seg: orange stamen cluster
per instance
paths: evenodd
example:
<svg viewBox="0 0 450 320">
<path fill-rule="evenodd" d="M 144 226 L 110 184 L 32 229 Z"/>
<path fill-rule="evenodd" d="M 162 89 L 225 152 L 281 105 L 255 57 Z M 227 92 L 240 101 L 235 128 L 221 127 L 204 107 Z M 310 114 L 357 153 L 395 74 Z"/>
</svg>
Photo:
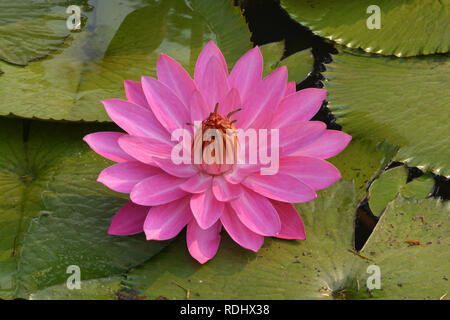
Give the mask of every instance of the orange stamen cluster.
<svg viewBox="0 0 450 320">
<path fill-rule="evenodd" d="M 214 111 L 209 114 L 208 118 L 202 121 L 202 138 L 206 131 L 210 129 L 216 129 L 221 131 L 223 138 L 223 156 L 225 161 L 227 149 L 227 139 L 233 139 L 234 152 L 234 156 L 236 157 L 238 145 L 238 140 L 236 135 L 234 135 L 236 128 L 234 124 L 237 120 L 231 120 L 230 117 L 241 109 L 239 108 L 229 113 L 225 117 L 217 113 L 218 107 L 218 102 L 215 107 Z M 202 151 L 211 143 L 215 140 L 215 137 L 213 136 L 210 141 L 202 141 Z M 229 131 L 227 134 L 227 130 L 231 130 L 234 136 L 230 136 Z M 214 151 L 211 156 L 215 156 Z"/>
</svg>

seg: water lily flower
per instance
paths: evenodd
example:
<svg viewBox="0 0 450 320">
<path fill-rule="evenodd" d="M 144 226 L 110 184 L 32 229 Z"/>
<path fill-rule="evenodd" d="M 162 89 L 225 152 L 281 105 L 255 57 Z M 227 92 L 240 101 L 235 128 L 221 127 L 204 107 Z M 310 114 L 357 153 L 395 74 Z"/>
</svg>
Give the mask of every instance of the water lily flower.
<svg viewBox="0 0 450 320">
<path fill-rule="evenodd" d="M 305 239 L 304 225 L 298 212 L 292 204 L 314 200 L 317 190 L 326 188 L 341 178 L 339 171 L 325 160 L 341 152 L 352 138 L 342 131 L 328 130 L 323 122 L 309 120 L 317 113 L 326 95 L 326 90 L 313 88 L 296 91 L 294 82 L 288 82 L 288 70 L 284 65 L 262 79 L 263 59 L 258 47 L 253 48 L 240 58 L 230 73 L 222 53 L 212 41 L 204 47 L 197 61 L 193 78 L 173 59 L 161 53 L 157 65 L 157 79 L 143 76 L 141 82 L 125 81 L 126 100 L 112 99 L 102 101 L 109 116 L 124 132 L 100 132 L 87 135 L 84 139 L 95 152 L 117 163 L 101 171 L 98 181 L 115 191 L 130 194 L 130 201 L 115 214 L 108 232 L 113 235 L 128 235 L 145 232 L 147 240 L 166 240 L 174 237 L 186 226 L 187 247 L 191 255 L 201 263 L 211 260 L 218 250 L 222 228 L 242 247 L 256 252 L 262 246 L 265 236 L 287 239 Z M 200 121 L 203 129 L 277 129 L 279 133 L 279 167 L 275 174 L 265 175 L 260 172 L 261 165 L 233 164 L 175 164 L 171 157 L 174 147 L 179 141 L 172 141 L 172 132 L 183 127 L 193 137 L 195 128 L 189 125 Z M 236 150 L 239 142 L 233 138 L 232 148 Z"/>
</svg>

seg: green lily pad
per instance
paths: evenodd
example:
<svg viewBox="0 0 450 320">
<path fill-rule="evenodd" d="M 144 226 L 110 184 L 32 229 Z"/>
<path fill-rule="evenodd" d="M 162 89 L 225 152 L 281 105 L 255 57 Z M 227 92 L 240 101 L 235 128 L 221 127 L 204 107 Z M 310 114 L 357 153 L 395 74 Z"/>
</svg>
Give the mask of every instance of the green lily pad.
<svg viewBox="0 0 450 320">
<path fill-rule="evenodd" d="M 366 51 L 386 55 L 394 55 L 402 57 L 450 52 L 450 32 L 449 24 L 450 18 L 450 0 L 437 1 L 431 0 L 400 0 L 396 1 L 384 0 L 377 1 L 363 0 L 338 1 L 328 0 L 321 0 L 312 2 L 307 0 L 282 0 L 281 3 L 293 19 L 308 27 L 316 34 L 351 48 L 360 48 Z M 380 29 L 372 28 L 374 12 L 373 5 L 379 6 L 380 14 Z"/>
<path fill-rule="evenodd" d="M 285 65 L 288 69 L 288 80 L 299 82 L 306 78 L 313 68 L 314 64 L 314 58 L 310 49 L 306 49 L 293 54 L 287 57 L 283 58 L 285 46 L 284 41 L 266 44 L 260 47 L 264 61 L 263 76 L 267 75 L 279 67 Z"/>
<path fill-rule="evenodd" d="M 66 25 L 66 21 L 70 15 L 65 12 L 69 4 L 65 1 L 60 0 L 42 1 L 25 0 L 19 1 L 0 0 L 0 59 L 13 64 L 20 65 L 25 65 L 30 61 L 36 60 L 46 56 L 63 44 L 66 38 L 70 35 L 70 31 Z"/>
<path fill-rule="evenodd" d="M 399 166 L 382 173 L 371 185 L 369 189 L 369 205 L 373 213 L 378 216 L 382 214 L 388 203 L 396 198 L 399 193 L 401 193 L 403 197 L 407 198 L 424 199 L 431 193 L 435 182 L 430 174 L 424 175 L 408 183 L 407 184 L 408 171 L 405 166 Z"/>
<path fill-rule="evenodd" d="M 190 299 L 365 299 L 376 298 L 399 299 L 410 298 L 421 299 L 426 298 L 437 299 L 450 289 L 445 277 L 449 269 L 449 250 L 444 250 L 449 243 L 449 206 L 434 199 L 424 200 L 420 202 L 397 199 L 388 207 L 389 213 L 383 216 L 362 253 L 354 253 L 352 235 L 357 194 L 352 182 L 340 181 L 328 189 L 320 191 L 317 199 L 313 202 L 296 205 L 304 221 L 307 232 L 307 239 L 303 241 L 285 240 L 266 238 L 265 243 L 257 254 L 241 248 L 224 235 L 217 256 L 202 266 L 189 256 L 184 239 L 180 238 L 151 260 L 131 271 L 124 282 L 126 290 L 133 289 L 140 295 L 151 299 L 162 296 L 172 299 L 186 299 L 188 289 Z M 381 290 L 367 290 L 368 268 L 373 263 L 381 268 Z M 434 242 L 427 246 L 408 247 L 407 237 Z M 429 221 L 423 225 L 411 218 L 417 214 L 418 208 Z M 403 288 L 398 287 L 398 283 L 403 284 Z"/>
<path fill-rule="evenodd" d="M 408 198 L 423 199 L 430 195 L 434 186 L 434 178 L 429 174 L 421 176 L 403 186 L 400 191 L 403 197 Z"/>
<path fill-rule="evenodd" d="M 375 143 L 371 141 L 357 139 L 353 139 L 343 152 L 328 160 L 339 169 L 343 179 L 348 180 L 353 180 L 360 199 L 366 196 L 366 189 L 369 183 L 388 163 L 392 158 L 396 151 L 396 148 L 385 143 Z"/>
<path fill-rule="evenodd" d="M 450 291 L 450 285 L 448 280 L 450 267 L 450 251 L 448 247 L 450 243 L 450 235 L 448 231 L 450 227 L 450 204 L 434 199 L 418 200 L 407 200 L 399 198 L 389 204 L 387 208 L 362 251 L 362 254 L 372 259 L 374 264 L 379 266 L 381 274 L 381 290 L 372 290 L 371 294 L 374 299 L 428 299 L 439 300 L 442 296 Z M 411 240 L 420 242 L 419 245 L 412 244 Z M 421 215 L 424 219 L 418 219 L 417 215 Z"/>
<path fill-rule="evenodd" d="M 378 216 L 382 214 L 387 204 L 395 198 L 400 191 L 401 187 L 406 184 L 407 178 L 407 171 L 405 167 L 401 166 L 388 170 L 380 175 L 371 185 L 369 189 L 369 205 L 373 213 Z"/>
<path fill-rule="evenodd" d="M 47 58 L 30 64 L 26 68 L 0 63 L 0 68 L 5 72 L 0 77 L 0 115 L 12 114 L 20 117 L 61 120 L 110 121 L 100 101 L 109 98 L 125 98 L 123 80 L 140 80 L 142 75 L 156 76 L 156 62 L 161 52 L 176 58 L 192 75 L 196 60 L 203 46 L 210 40 L 215 41 L 222 51 L 230 68 L 251 46 L 249 30 L 238 8 L 232 6 L 231 1 L 185 0 L 112 0 L 107 2 L 99 1 L 94 3 L 92 11 L 82 13 L 88 18 L 80 32 L 73 33 L 71 39 L 60 49 Z"/>
<path fill-rule="evenodd" d="M 343 52 L 336 56 L 326 72 L 329 107 L 345 131 L 354 136 L 379 141 L 386 140 L 389 144 L 401 147 L 393 159 L 412 167 L 416 166 L 423 170 L 450 177 L 450 151 L 446 139 L 450 134 L 450 123 L 441 116 L 448 113 L 450 95 L 447 85 L 450 81 L 450 59 L 445 56 L 431 56 L 412 58 L 397 58 L 377 57 L 362 54 Z"/>
<path fill-rule="evenodd" d="M 23 120 L 13 119 L 2 119 L 0 127 L 0 234 L 0 298 L 27 297 L 31 294 L 49 287 L 65 283 L 69 276 L 66 272 L 69 265 L 78 265 L 81 270 L 81 280 L 97 279 L 119 275 L 148 259 L 166 245 L 166 242 L 147 242 L 143 234 L 130 237 L 116 237 L 106 234 L 110 221 L 117 210 L 127 201 L 123 196 L 111 191 L 96 181 L 99 172 L 112 163 L 94 153 L 81 139 L 88 132 L 100 129 L 113 130 L 112 126 L 102 126 L 66 124 L 37 122 L 32 121 L 27 135 L 28 126 L 23 127 Z"/>
</svg>

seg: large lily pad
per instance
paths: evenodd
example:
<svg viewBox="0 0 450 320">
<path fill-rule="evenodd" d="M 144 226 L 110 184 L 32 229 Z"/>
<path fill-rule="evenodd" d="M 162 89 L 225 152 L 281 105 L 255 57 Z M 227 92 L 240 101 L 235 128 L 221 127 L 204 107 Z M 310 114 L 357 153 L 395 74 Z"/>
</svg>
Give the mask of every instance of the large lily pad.
<svg viewBox="0 0 450 320">
<path fill-rule="evenodd" d="M 450 30 L 449 26 L 450 16 L 450 0 L 441 1 L 429 0 L 399 0 L 395 1 L 385 0 L 376 1 L 366 0 L 335 1 L 329 0 L 309 1 L 305 0 L 282 0 L 281 3 L 293 19 L 306 26 L 319 35 L 330 39 L 340 44 L 353 48 L 360 48 L 366 51 L 386 55 L 394 55 L 402 57 L 450 52 Z M 372 23 L 371 16 L 376 12 L 368 8 L 376 4 L 380 10 L 380 29 L 368 29 L 367 20 Z"/>
<path fill-rule="evenodd" d="M 30 61 L 45 57 L 64 43 L 65 38 L 70 35 L 70 31 L 65 24 L 69 16 L 65 11 L 69 5 L 67 1 L 57 0 L 46 1 L 26 0 L 16 1 L 4 0 L 0 0 L 0 59 L 17 65 L 25 65 Z"/>
<path fill-rule="evenodd" d="M 449 269 L 449 251 L 443 247 L 448 246 L 449 207 L 436 200 L 424 200 L 419 203 L 398 199 L 389 206 L 388 211 L 378 224 L 364 251 L 359 254 L 352 252 L 353 245 L 352 236 L 354 213 L 358 195 L 350 182 L 341 181 L 330 188 L 322 191 L 314 202 L 297 205 L 298 209 L 304 220 L 307 232 L 307 239 L 303 241 L 293 241 L 266 239 L 263 248 L 257 253 L 248 252 L 234 244 L 227 236 L 223 236 L 221 246 L 216 257 L 205 265 L 200 265 L 188 255 L 184 239 L 179 239 L 151 260 L 130 272 L 124 282 L 128 289 L 137 290 L 138 294 L 151 298 L 162 296 L 172 299 L 186 299 L 188 289 L 190 299 L 340 299 L 388 298 L 395 299 L 412 298 L 421 299 L 426 298 L 437 299 L 450 289 L 445 277 Z M 374 264 L 381 268 L 381 290 L 367 290 L 366 282 L 368 278 L 367 267 Z M 408 237 L 433 243 L 424 246 L 410 247 L 406 241 Z M 424 225 L 412 219 L 416 213 L 416 207 L 420 209 L 428 220 Z"/>
<path fill-rule="evenodd" d="M 0 298 L 27 297 L 34 292 L 60 284 L 64 284 L 69 276 L 66 272 L 68 265 L 78 265 L 81 270 L 81 281 L 118 275 L 146 260 L 165 246 L 165 242 L 146 242 L 143 234 L 131 237 L 114 237 L 107 234 L 110 221 L 115 213 L 127 200 L 115 193 L 110 191 L 96 181 L 99 172 L 111 163 L 92 152 L 81 139 L 86 132 L 93 131 L 93 125 L 77 125 L 31 122 L 28 139 L 27 128 L 22 126 L 22 120 L 2 119 L 0 129 L 0 284 Z"/>
<path fill-rule="evenodd" d="M 34 117 L 42 119 L 101 121 L 110 121 L 99 100 L 110 98 L 124 98 L 123 80 L 140 80 L 142 75 L 155 76 L 157 59 L 162 52 L 175 58 L 192 74 L 198 54 L 207 41 L 212 40 L 221 48 L 230 67 L 251 47 L 249 30 L 237 7 L 233 7 L 230 1 L 185 0 L 112 0 L 92 2 L 93 11 L 83 12 L 87 19 L 86 23 L 80 32 L 73 33 L 71 38 L 63 47 L 46 59 L 31 63 L 26 68 L 0 63 L 0 68 L 5 72 L 0 77 L 0 115 L 12 114 L 23 117 Z"/>
<path fill-rule="evenodd" d="M 386 140 L 390 144 L 401 147 L 393 160 L 404 162 L 409 166 L 416 166 L 423 170 L 450 177 L 450 150 L 446 139 L 450 134 L 450 125 L 443 115 L 447 115 L 449 110 L 450 95 L 447 85 L 450 81 L 450 59 L 446 56 L 431 56 L 412 58 L 393 58 L 377 57 L 361 54 L 343 52 L 334 57 L 334 62 L 328 66 L 325 75 L 329 80 L 326 84 L 330 108 L 345 131 L 355 136 L 380 141 Z"/>
</svg>

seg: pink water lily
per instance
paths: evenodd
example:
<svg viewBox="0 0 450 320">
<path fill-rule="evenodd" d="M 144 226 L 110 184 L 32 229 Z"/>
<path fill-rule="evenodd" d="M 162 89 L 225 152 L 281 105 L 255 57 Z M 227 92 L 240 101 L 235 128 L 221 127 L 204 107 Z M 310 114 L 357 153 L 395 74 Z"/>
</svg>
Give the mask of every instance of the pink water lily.
<svg viewBox="0 0 450 320">
<path fill-rule="evenodd" d="M 127 133 L 100 132 L 87 135 L 84 139 L 95 152 L 117 163 L 101 172 L 98 180 L 114 191 L 130 194 L 130 201 L 118 211 L 112 221 L 109 231 L 111 235 L 128 235 L 145 232 L 147 240 L 166 240 L 174 237 L 187 225 L 186 239 L 189 253 L 202 264 L 216 255 L 221 237 L 222 226 L 233 240 L 243 247 L 256 252 L 262 246 L 265 236 L 287 239 L 305 239 L 304 224 L 292 203 L 305 202 L 315 199 L 315 191 L 329 186 L 341 178 L 339 171 L 325 160 L 341 152 L 351 140 L 350 136 L 340 131 L 327 130 L 324 123 L 310 120 L 318 111 L 326 95 L 326 90 L 313 88 L 296 91 L 294 82 L 288 82 L 287 69 L 283 66 L 262 79 L 263 59 L 258 47 L 251 49 L 236 63 L 230 74 L 223 55 L 213 42 L 208 42 L 198 58 L 193 79 L 174 59 L 162 54 L 157 62 L 157 79 L 144 76 L 141 82 L 125 81 L 127 101 L 118 99 L 103 100 L 103 103 L 110 118 Z M 226 126 L 244 129 L 253 128 L 279 129 L 279 171 L 272 175 L 261 175 L 253 166 L 244 164 L 218 165 L 175 164 L 171 159 L 171 153 L 177 142 L 170 139 L 174 130 L 184 128 L 192 133 L 193 128 L 188 124 L 196 121 L 208 122 L 212 126 Z M 234 113 L 231 120 L 229 114 L 239 108 L 239 112 Z"/>
</svg>

